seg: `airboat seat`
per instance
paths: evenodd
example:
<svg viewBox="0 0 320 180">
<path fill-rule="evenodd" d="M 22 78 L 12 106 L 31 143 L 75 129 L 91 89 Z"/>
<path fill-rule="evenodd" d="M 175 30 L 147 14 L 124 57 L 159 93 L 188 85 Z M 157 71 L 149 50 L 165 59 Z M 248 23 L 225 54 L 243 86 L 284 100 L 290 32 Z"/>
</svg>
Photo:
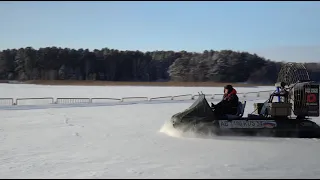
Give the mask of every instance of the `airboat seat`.
<svg viewBox="0 0 320 180">
<path fill-rule="evenodd" d="M 234 115 L 230 114 L 227 114 L 226 116 L 228 120 L 232 120 L 242 118 L 243 115 L 245 110 L 246 102 L 246 101 L 241 102 L 240 100 L 238 103 L 237 112 L 238 113 Z"/>
</svg>

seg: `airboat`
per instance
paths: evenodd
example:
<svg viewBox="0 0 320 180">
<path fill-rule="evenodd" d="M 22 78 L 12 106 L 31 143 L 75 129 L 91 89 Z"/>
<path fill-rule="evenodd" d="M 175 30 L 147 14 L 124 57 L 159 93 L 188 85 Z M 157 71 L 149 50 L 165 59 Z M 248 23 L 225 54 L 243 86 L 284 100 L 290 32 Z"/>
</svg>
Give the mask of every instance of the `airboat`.
<svg viewBox="0 0 320 180">
<path fill-rule="evenodd" d="M 244 117 L 246 101 L 240 101 L 238 105 L 238 111 L 236 115 L 227 115 L 217 118 L 206 99 L 204 94 L 200 92 L 198 99 L 187 109 L 172 116 L 171 121 L 173 127 L 182 131 L 191 131 L 202 134 L 211 133 L 218 135 L 242 135 L 282 137 L 311 138 L 320 138 L 320 126 L 311 119 L 313 117 L 319 117 L 319 85 L 315 82 L 310 80 L 309 74 L 303 64 L 297 63 L 288 63 L 281 67 L 278 77 L 275 90 L 264 103 L 254 103 L 254 112 L 248 114 Z"/>
</svg>

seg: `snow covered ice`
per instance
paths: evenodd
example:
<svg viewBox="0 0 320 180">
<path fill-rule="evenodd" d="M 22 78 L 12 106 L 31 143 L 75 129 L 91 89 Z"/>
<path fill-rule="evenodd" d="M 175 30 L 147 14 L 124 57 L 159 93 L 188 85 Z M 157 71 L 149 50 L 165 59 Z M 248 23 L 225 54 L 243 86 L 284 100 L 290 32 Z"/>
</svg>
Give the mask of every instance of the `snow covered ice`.
<svg viewBox="0 0 320 180">
<path fill-rule="evenodd" d="M 73 107 L 67 106 L 56 108 L 52 106 L 11 110 L 1 109 L 0 142 L 0 178 L 320 178 L 320 141 L 313 139 L 275 138 L 253 137 L 222 137 L 212 136 L 202 137 L 195 134 L 180 134 L 165 124 L 173 114 L 182 111 L 191 105 L 192 101 L 177 101 L 173 103 L 143 103 L 112 106 L 95 106 Z M 104 86 L 97 87 L 91 86 L 46 86 L 34 85 L 0 84 L 1 97 L 19 98 L 28 97 L 109 97 L 118 98 L 132 96 L 141 96 L 152 97 L 196 93 L 202 91 L 209 94 L 222 92 L 222 88 L 196 87 L 144 87 Z M 237 88 L 238 92 L 251 92 L 265 90 L 273 90 L 273 87 Z M 247 101 L 245 114 L 253 112 L 253 101 Z"/>
</svg>

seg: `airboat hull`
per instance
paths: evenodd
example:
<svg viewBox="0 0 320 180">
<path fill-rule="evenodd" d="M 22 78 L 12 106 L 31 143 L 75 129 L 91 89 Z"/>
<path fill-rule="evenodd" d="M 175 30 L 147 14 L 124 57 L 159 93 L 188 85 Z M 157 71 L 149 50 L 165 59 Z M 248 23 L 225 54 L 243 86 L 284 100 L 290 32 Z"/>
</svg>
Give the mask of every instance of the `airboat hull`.
<svg viewBox="0 0 320 180">
<path fill-rule="evenodd" d="M 200 134 L 211 134 L 225 136 L 223 135 L 252 136 L 281 137 L 306 138 L 320 138 L 320 127 L 314 122 L 307 119 L 290 119 L 286 117 L 277 119 L 265 118 L 267 117 L 256 115 L 251 115 L 247 117 L 240 117 L 231 120 L 226 117 L 225 119 L 217 119 L 214 114 L 207 101 L 204 95 L 200 95 L 198 99 L 191 105 L 191 107 L 182 112 L 176 114 L 172 116 L 171 121 L 173 127 L 179 130 L 184 132 L 191 131 Z"/>
</svg>

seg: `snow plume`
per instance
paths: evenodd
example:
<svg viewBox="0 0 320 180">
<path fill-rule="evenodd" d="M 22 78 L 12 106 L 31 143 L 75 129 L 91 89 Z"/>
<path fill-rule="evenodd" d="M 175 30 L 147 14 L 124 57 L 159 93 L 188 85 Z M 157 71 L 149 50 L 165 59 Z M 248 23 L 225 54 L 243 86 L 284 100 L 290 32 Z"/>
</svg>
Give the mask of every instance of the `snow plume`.
<svg viewBox="0 0 320 180">
<path fill-rule="evenodd" d="M 204 125 L 199 124 L 197 128 L 196 128 L 189 124 L 190 125 L 180 125 L 179 128 L 177 128 L 173 127 L 172 122 L 172 121 L 168 120 L 170 121 L 166 121 L 162 127 L 161 126 L 160 132 L 166 134 L 166 135 L 178 138 L 185 138 L 183 137 L 190 138 L 212 138 L 216 136 L 213 131 L 213 127 L 211 126 L 208 127 L 207 125 L 203 124 Z M 199 133 L 199 129 L 203 130 L 202 131 L 202 133 Z M 203 128 L 207 128 L 206 129 L 204 132 Z"/>
</svg>

